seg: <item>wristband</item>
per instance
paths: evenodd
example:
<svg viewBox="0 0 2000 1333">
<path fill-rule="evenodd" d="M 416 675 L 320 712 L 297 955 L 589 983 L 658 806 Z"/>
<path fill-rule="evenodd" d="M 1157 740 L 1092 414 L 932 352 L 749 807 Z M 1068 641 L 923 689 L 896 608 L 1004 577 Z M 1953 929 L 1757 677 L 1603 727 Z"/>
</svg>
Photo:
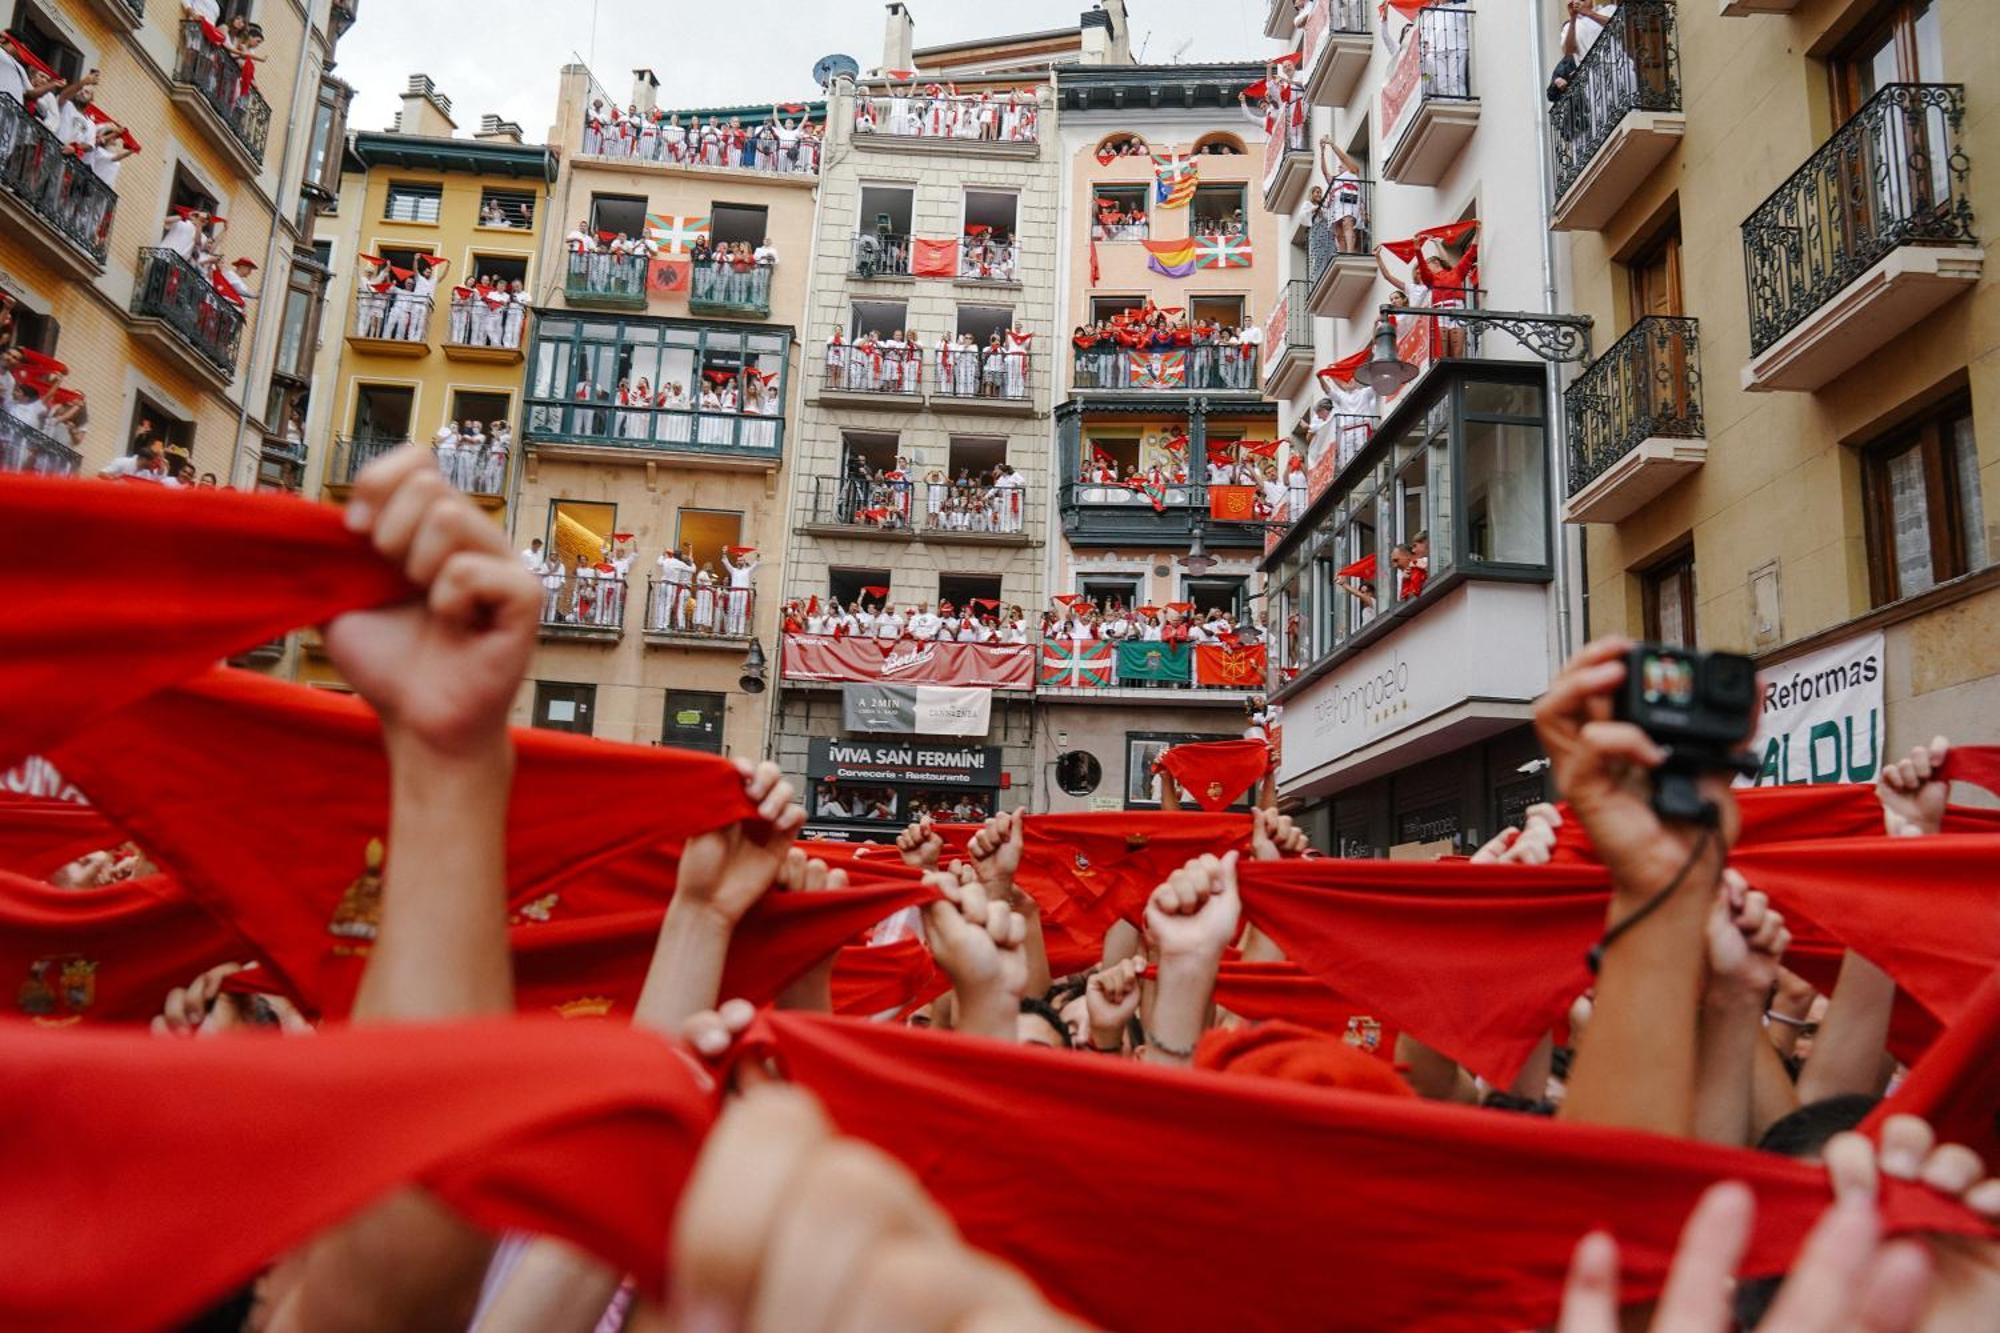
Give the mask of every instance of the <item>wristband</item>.
<svg viewBox="0 0 2000 1333">
<path fill-rule="evenodd" d="M 1149 1048 L 1171 1058 L 1183 1060 L 1192 1060 L 1195 1048 L 1191 1045 L 1185 1048 L 1176 1048 L 1158 1039 L 1157 1035 L 1149 1030 L 1146 1035 Z"/>
<path fill-rule="evenodd" d="M 1797 1029 L 1802 1029 L 1814 1025 L 1807 1019 L 1797 1019 L 1767 1009 L 1764 1016 L 1767 1021 L 1776 1022 Z"/>
</svg>

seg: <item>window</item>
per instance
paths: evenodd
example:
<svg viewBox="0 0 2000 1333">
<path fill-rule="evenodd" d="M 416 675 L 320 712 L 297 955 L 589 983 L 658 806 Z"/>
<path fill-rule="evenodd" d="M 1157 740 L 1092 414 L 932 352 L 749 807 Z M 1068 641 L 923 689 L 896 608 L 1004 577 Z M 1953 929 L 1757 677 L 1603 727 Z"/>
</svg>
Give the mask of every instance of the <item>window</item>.
<svg viewBox="0 0 2000 1333">
<path fill-rule="evenodd" d="M 1677 213 L 1660 231 L 1650 238 L 1625 262 L 1631 318 L 1633 322 L 1648 316 L 1680 316 L 1684 314 L 1682 293 L 1681 230 Z"/>
<path fill-rule="evenodd" d="M 537 680 L 535 687 L 533 725 L 538 728 L 588 735 L 592 734 L 595 697 L 595 685 Z"/>
<path fill-rule="evenodd" d="M 523 230 L 532 229 L 537 197 L 529 192 L 494 189 L 482 189 L 480 220 L 480 226 Z"/>
<path fill-rule="evenodd" d="M 1645 631 L 1647 641 L 1688 648 L 1697 647 L 1695 609 L 1695 560 L 1693 546 L 1689 545 L 1655 565 L 1642 575 Z"/>
<path fill-rule="evenodd" d="M 1243 297 L 1238 296 L 1195 296 L 1190 301 L 1190 315 L 1193 321 L 1210 323 L 1220 327 L 1234 329 L 1244 327 Z"/>
<path fill-rule="evenodd" d="M 1144 239 L 1149 236 L 1149 219 L 1150 187 L 1143 185 L 1099 185 L 1094 188 L 1094 236 L 1099 241 L 1124 241 Z"/>
<path fill-rule="evenodd" d="M 472 276 L 475 281 L 484 281 L 490 284 L 500 284 L 516 282 L 527 283 L 527 259 L 519 257 L 495 256 L 474 254 L 472 258 Z"/>
<path fill-rule="evenodd" d="M 1239 184 L 1215 184 L 1197 186 L 1190 207 L 1190 235 L 1238 235 L 1247 232 L 1246 186 Z"/>
<path fill-rule="evenodd" d="M 612 233 L 630 238 L 644 236 L 647 203 L 645 199 L 626 196 L 593 195 L 591 200 L 590 227 L 592 231 Z"/>
<path fill-rule="evenodd" d="M 715 245 L 745 243 L 754 248 L 762 244 L 768 236 L 768 211 L 766 207 L 723 203 L 714 203 L 711 210 L 711 240 Z"/>
<path fill-rule="evenodd" d="M 1547 491 L 1540 386 L 1474 381 L 1464 385 L 1463 489 L 1466 526 L 1465 563 L 1541 565 L 1548 561 Z"/>
<path fill-rule="evenodd" d="M 306 189 L 329 199 L 338 193 L 348 105 L 352 90 L 337 79 L 323 76 L 316 104 L 303 183 Z"/>
<path fill-rule="evenodd" d="M 414 392 L 411 387 L 362 384 L 358 386 L 355 403 L 352 434 L 357 439 L 388 442 L 400 442 L 411 438 Z"/>
<path fill-rule="evenodd" d="M 842 606 L 848 606 L 864 600 L 871 606 L 880 606 L 884 599 L 880 592 L 869 593 L 865 598 L 862 590 L 892 588 L 891 570 L 883 568 L 832 567 L 829 571 L 828 590 L 831 601 Z"/>
<path fill-rule="evenodd" d="M 1002 338 L 1013 322 L 1012 307 L 977 306 L 960 305 L 957 309 L 954 333 L 960 335 L 970 335 L 975 345 L 984 349 L 994 338 Z"/>
<path fill-rule="evenodd" d="M 954 479 L 962 475 L 978 477 L 990 472 L 1006 459 L 1006 441 L 1004 437 L 981 437 L 951 436 L 948 443 L 947 474 Z"/>
<path fill-rule="evenodd" d="M 391 182 L 388 189 L 384 220 L 389 222 L 435 224 L 439 222 L 442 190 L 438 184 Z"/>
<path fill-rule="evenodd" d="M 19 39 L 25 48 L 65 79 L 74 80 L 85 72 L 84 56 L 63 35 L 63 30 L 42 11 L 25 0 L 16 5 L 13 20 L 6 30 Z"/>
<path fill-rule="evenodd" d="M 681 508 L 678 514 L 676 540 L 677 549 L 690 550 L 692 560 L 698 570 L 706 566 L 724 583 L 727 578 L 722 563 L 724 549 L 742 544 L 742 514 L 738 512 Z"/>
<path fill-rule="evenodd" d="M 7 294 L 15 300 L 12 308 L 13 324 L 13 345 L 51 355 L 56 355 L 59 332 L 59 322 L 51 316 L 35 310 L 22 301 L 18 290 L 7 290 Z"/>
<path fill-rule="evenodd" d="M 963 217 L 967 235 L 989 234 L 994 241 L 1012 241 L 1017 227 L 1018 196 L 1012 192 L 972 189 L 966 189 L 963 200 Z M 981 227 L 989 229 L 988 234 L 972 230 Z"/>
<path fill-rule="evenodd" d="M 394 267 L 415 271 L 418 259 L 421 255 L 427 261 L 433 258 L 433 251 L 427 247 L 397 246 L 380 246 L 377 253 Z"/>
<path fill-rule="evenodd" d="M 1231 133 L 1213 132 L 1198 139 L 1193 147 L 1193 153 L 1199 155 L 1244 155 L 1246 150 L 1241 139 Z"/>
<path fill-rule="evenodd" d="M 136 399 L 126 453 L 143 453 L 154 443 L 164 444 L 170 457 L 191 457 L 194 440 L 193 422 L 180 417 L 142 392 Z"/>
<path fill-rule="evenodd" d="M 613 534 L 618 531 L 616 504 L 564 499 L 550 500 L 548 532 L 545 537 L 545 548 L 556 563 L 567 569 L 574 569 L 579 562 L 593 565 L 605 559 L 613 546 Z"/>
<path fill-rule="evenodd" d="M 1986 566 L 1989 552 L 1970 400 L 1963 394 L 1866 448 L 1863 463 L 1872 595 L 1877 606 L 1921 593 L 1936 584 Z"/>
<path fill-rule="evenodd" d="M 842 475 L 854 472 L 858 465 L 871 473 L 894 470 L 900 461 L 899 440 L 895 434 L 855 431 L 843 431 L 842 436 Z"/>
<path fill-rule="evenodd" d="M 716 754 L 724 753 L 724 727 L 726 716 L 726 695 L 717 692 L 668 690 L 665 695 L 662 740 L 664 745 Z"/>
<path fill-rule="evenodd" d="M 481 391 L 459 390 L 453 392 L 450 420 L 458 422 L 474 421 L 489 434 L 493 423 L 508 420 L 511 409 L 511 397 L 508 393 Z"/>
<path fill-rule="evenodd" d="M 863 334 L 872 333 L 879 339 L 889 338 L 907 330 L 908 307 L 905 301 L 866 301 L 858 300 L 853 302 L 849 340 L 859 339 Z"/>
<path fill-rule="evenodd" d="M 749 369 L 773 376 L 769 401 L 777 409 L 764 415 L 779 416 L 784 402 L 788 333 L 757 329 L 717 328 L 661 320 L 552 317 L 538 320 L 529 382 L 531 401 L 548 404 L 547 410 L 530 414 L 529 430 L 558 433 L 566 429 L 557 405 L 583 401 L 608 402 L 620 381 L 645 378 L 651 386 L 678 386 L 692 394 L 708 374 L 738 374 Z M 746 422 L 742 442 L 753 442 Z M 775 432 L 775 422 L 762 424 Z M 577 417 L 605 414 L 575 413 Z"/>
<path fill-rule="evenodd" d="M 1113 157 L 1132 156 L 1147 156 L 1151 151 L 1144 139 L 1132 133 L 1120 131 L 1106 136 L 1097 146 L 1096 155 L 1101 163 L 1108 163 Z"/>
<path fill-rule="evenodd" d="M 860 205 L 857 222 L 857 233 L 907 237 L 911 232 L 914 203 L 914 189 L 903 186 L 862 185 L 860 196 Z"/>
<path fill-rule="evenodd" d="M 1935 0 L 1895 0 L 1845 43 L 1829 63 L 1837 118 L 1845 121 L 1886 84 L 1936 82 L 1943 77 L 1941 20 Z"/>
<path fill-rule="evenodd" d="M 183 165 L 176 163 L 172 186 L 169 197 L 169 211 L 182 208 L 205 212 L 212 214 L 217 211 L 216 198 Z"/>
<path fill-rule="evenodd" d="M 1141 605 L 1141 577 L 1137 575 L 1118 575 L 1114 576 L 1094 576 L 1080 579 L 1078 591 L 1081 595 L 1092 600 L 1101 607 L 1119 606 L 1129 608 Z"/>
<path fill-rule="evenodd" d="M 1183 599 L 1193 604 L 1197 613 L 1203 615 L 1213 610 L 1225 611 L 1234 620 L 1241 620 L 1247 608 L 1247 582 L 1242 576 L 1226 577 L 1191 578 L 1186 580 Z"/>
<path fill-rule="evenodd" d="M 997 602 L 1002 601 L 1002 578 L 998 575 L 979 575 L 939 573 L 938 605 L 948 603 L 961 610 L 968 609 L 974 601 Z M 993 611 L 991 606 L 979 606 L 977 610 L 981 615 Z"/>
<path fill-rule="evenodd" d="M 295 261 L 285 293 L 277 351 L 272 371 L 304 384 L 311 379 L 312 362 L 316 351 L 318 319 L 324 296 L 324 272 Z"/>
</svg>

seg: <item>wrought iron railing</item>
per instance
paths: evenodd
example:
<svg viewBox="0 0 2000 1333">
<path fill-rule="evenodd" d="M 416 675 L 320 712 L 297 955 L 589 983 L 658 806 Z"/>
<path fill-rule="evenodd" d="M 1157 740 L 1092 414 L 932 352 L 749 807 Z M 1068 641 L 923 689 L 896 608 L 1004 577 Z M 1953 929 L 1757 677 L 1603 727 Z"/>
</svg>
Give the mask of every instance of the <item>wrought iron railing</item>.
<svg viewBox="0 0 2000 1333">
<path fill-rule="evenodd" d="M 613 303 L 643 308 L 648 299 L 648 263 L 645 255 L 624 255 L 570 252 L 565 280 L 565 297 L 574 301 Z"/>
<path fill-rule="evenodd" d="M 936 352 L 933 396 L 958 400 L 981 399 L 1025 402 L 1031 399 L 1031 354 L 1025 350 L 1006 350 L 992 346 L 944 349 Z"/>
<path fill-rule="evenodd" d="M 1073 388 L 1083 390 L 1150 391 L 1175 392 L 1200 391 L 1256 392 L 1260 390 L 1258 346 L 1240 344 L 1200 344 L 1162 351 L 1130 350 L 1116 347 L 1075 350 L 1073 358 Z"/>
<path fill-rule="evenodd" d="M 412 291 L 394 289 L 379 292 L 360 286 L 355 293 L 351 336 L 364 339 L 413 344 L 427 344 L 433 300 Z"/>
<path fill-rule="evenodd" d="M 1327 417 L 1309 441 L 1309 486 L 1313 500 L 1357 457 L 1367 448 L 1379 423 L 1379 417 L 1371 414 L 1336 413 Z"/>
<path fill-rule="evenodd" d="M 760 317 L 769 316 L 773 266 L 756 265 L 743 269 L 711 262 L 694 266 L 688 300 L 690 314 L 744 314 Z"/>
<path fill-rule="evenodd" d="M 826 349 L 824 391 L 831 392 L 879 394 L 890 396 L 907 396 L 921 394 L 925 376 L 925 363 L 929 358 L 922 347 L 910 345 L 898 347 L 850 343 L 831 345 Z"/>
<path fill-rule="evenodd" d="M 727 576 L 710 575 L 706 584 L 698 573 L 685 582 L 673 583 L 656 576 L 648 580 L 646 591 L 645 633 L 704 638 L 748 638 L 754 629 L 755 589 L 724 587 Z"/>
<path fill-rule="evenodd" d="M 541 578 L 544 591 L 539 623 L 544 634 L 559 637 L 565 634 L 596 636 L 623 634 L 628 580 L 613 574 L 603 574 L 596 571 L 564 571 L 557 565 Z"/>
<path fill-rule="evenodd" d="M 941 538 L 1023 534 L 1029 495 L 1017 474 L 1006 474 L 998 478 L 919 479 L 913 483 L 914 522 L 928 535 Z"/>
<path fill-rule="evenodd" d="M 173 250 L 150 248 L 140 250 L 141 268 L 133 300 L 133 314 L 161 319 L 206 360 L 224 372 L 234 375 L 244 319 L 243 309 L 223 296 L 201 270 Z"/>
<path fill-rule="evenodd" d="M 0 187 L 100 265 L 107 258 L 107 245 L 117 203 L 117 193 L 77 156 L 65 151 L 62 142 L 10 94 L 0 93 Z"/>
<path fill-rule="evenodd" d="M 360 433 L 336 437 L 328 460 L 327 479 L 328 485 L 352 485 L 359 473 L 378 458 L 411 442 L 405 437 Z"/>
<path fill-rule="evenodd" d="M 528 399 L 525 432 L 527 439 L 552 444 L 573 443 L 629 450 L 748 456 L 776 460 L 782 453 L 784 421 L 775 415 L 762 415 L 695 408 L 640 408 L 620 405 L 609 400 Z"/>
<path fill-rule="evenodd" d="M 220 45 L 208 40 L 199 21 L 191 20 L 182 23 L 182 50 L 175 81 L 193 86 L 228 126 L 235 140 L 262 166 L 271 119 L 271 108 L 263 96 L 244 76 L 243 63 Z"/>
<path fill-rule="evenodd" d="M 75 476 L 80 470 L 81 456 L 78 451 L 18 419 L 8 412 L 0 411 L 0 471 L 52 476 Z"/>
<path fill-rule="evenodd" d="M 1647 438 L 1705 438 L 1697 320 L 1675 317 L 1647 317 L 1640 320 L 1570 386 L 1565 395 L 1571 441 L 1569 493 L 1575 495 Z"/>
<path fill-rule="evenodd" d="M 909 236 L 878 232 L 864 232 L 853 237 L 851 274 L 863 278 L 910 275 L 910 240 Z"/>
<path fill-rule="evenodd" d="M 787 175 L 817 175 L 821 141 L 794 128 L 789 139 L 774 130 L 768 137 L 762 134 L 763 126 L 724 126 L 715 121 L 685 124 L 625 115 L 613 122 L 585 124 L 580 152 L 584 155 L 663 165 Z M 749 137 L 738 143 L 733 136 L 740 131 Z"/>
<path fill-rule="evenodd" d="M 858 471 L 840 477 L 818 476 L 812 478 L 811 502 L 806 522 L 903 533 L 912 531 L 916 523 L 916 485 L 906 479 L 890 479 Z"/>
<path fill-rule="evenodd" d="M 1555 196 L 1560 199 L 1584 172 L 1628 112 L 1674 112 L 1682 110 L 1674 0 L 1624 0 L 1578 65 L 1549 112 L 1555 156 Z"/>
<path fill-rule="evenodd" d="M 451 304 L 447 343 L 452 346 L 517 350 L 521 347 L 525 329 L 527 305 L 511 298 L 505 306 L 496 306 L 481 298 L 475 296 L 464 300 L 454 299 Z"/>
<path fill-rule="evenodd" d="M 1413 31 L 1407 35 L 1383 85 L 1381 127 L 1385 136 L 1394 133 L 1412 102 L 1471 99 L 1473 11 L 1470 7 L 1449 4 L 1428 6 L 1417 12 Z"/>
<path fill-rule="evenodd" d="M 1011 283 L 1018 282 L 1018 247 L 1012 240 L 995 240 L 966 237 L 961 239 L 959 250 L 958 278 L 964 281 Z"/>
<path fill-rule="evenodd" d="M 1299 277 L 1285 281 L 1279 300 L 1263 330 L 1263 368 L 1266 375 L 1290 352 L 1302 352 L 1310 359 L 1313 353 L 1311 313 L 1308 307 L 1309 283 Z"/>
<path fill-rule="evenodd" d="M 1371 218 L 1373 181 L 1342 176 L 1329 183 L 1326 196 L 1308 228 L 1309 279 L 1315 285 L 1337 258 L 1344 256 L 1372 257 L 1374 252 Z"/>
<path fill-rule="evenodd" d="M 1957 139 L 1964 117 L 1963 85 L 1893 84 L 1883 87 L 1743 223 L 1752 354 L 1760 354 L 1896 248 L 1905 245 L 1971 245 L 1977 241 L 1967 179 L 1970 164 Z"/>
</svg>

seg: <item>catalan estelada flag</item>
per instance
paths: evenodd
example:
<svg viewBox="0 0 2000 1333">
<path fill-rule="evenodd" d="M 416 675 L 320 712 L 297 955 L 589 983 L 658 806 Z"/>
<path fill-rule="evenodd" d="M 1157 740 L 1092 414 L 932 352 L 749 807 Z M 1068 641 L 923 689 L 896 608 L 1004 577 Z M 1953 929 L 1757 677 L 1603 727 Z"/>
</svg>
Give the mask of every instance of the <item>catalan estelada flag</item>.
<svg viewBox="0 0 2000 1333">
<path fill-rule="evenodd" d="M 1172 240 L 1160 240 L 1146 239 L 1141 242 L 1149 252 L 1148 268 L 1153 271 L 1172 278 L 1184 278 L 1191 275 L 1197 267 L 1196 241 L 1190 237 Z"/>
<path fill-rule="evenodd" d="M 1199 182 L 1198 164 L 1193 156 L 1169 154 L 1164 157 L 1154 154 L 1152 158 L 1156 168 L 1156 196 L 1159 206 L 1166 208 L 1184 207 L 1190 202 Z"/>
<path fill-rule="evenodd" d="M 1197 238 L 1195 242 L 1195 260 L 1197 269 L 1252 268 L 1253 254 L 1252 242 L 1245 236 L 1212 236 Z"/>
</svg>

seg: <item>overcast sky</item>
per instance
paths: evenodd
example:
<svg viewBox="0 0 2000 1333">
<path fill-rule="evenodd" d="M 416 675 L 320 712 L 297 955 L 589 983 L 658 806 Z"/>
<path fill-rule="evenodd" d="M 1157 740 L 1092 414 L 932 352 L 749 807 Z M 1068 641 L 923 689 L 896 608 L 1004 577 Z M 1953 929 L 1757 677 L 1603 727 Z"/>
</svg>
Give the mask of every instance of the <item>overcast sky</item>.
<svg viewBox="0 0 2000 1333">
<path fill-rule="evenodd" d="M 519 122 L 532 142 L 545 135 L 553 119 L 557 70 L 577 53 L 611 92 L 626 96 L 634 67 L 651 66 L 661 80 L 663 105 L 693 106 L 801 100 L 817 94 L 809 72 L 821 55 L 849 53 L 867 70 L 880 63 L 886 10 L 879 0 L 408 0 L 362 0 L 357 23 L 338 45 L 338 74 L 356 88 L 350 127 L 376 131 L 390 126 L 410 73 L 427 73 L 451 101 L 461 132 L 471 132 L 488 112 Z M 1276 48 L 1260 32 L 1267 0 L 1128 0 L 1134 44 L 1148 63 L 1263 59 Z M 909 0 L 919 47 L 1073 25 L 1091 0 Z"/>
</svg>

